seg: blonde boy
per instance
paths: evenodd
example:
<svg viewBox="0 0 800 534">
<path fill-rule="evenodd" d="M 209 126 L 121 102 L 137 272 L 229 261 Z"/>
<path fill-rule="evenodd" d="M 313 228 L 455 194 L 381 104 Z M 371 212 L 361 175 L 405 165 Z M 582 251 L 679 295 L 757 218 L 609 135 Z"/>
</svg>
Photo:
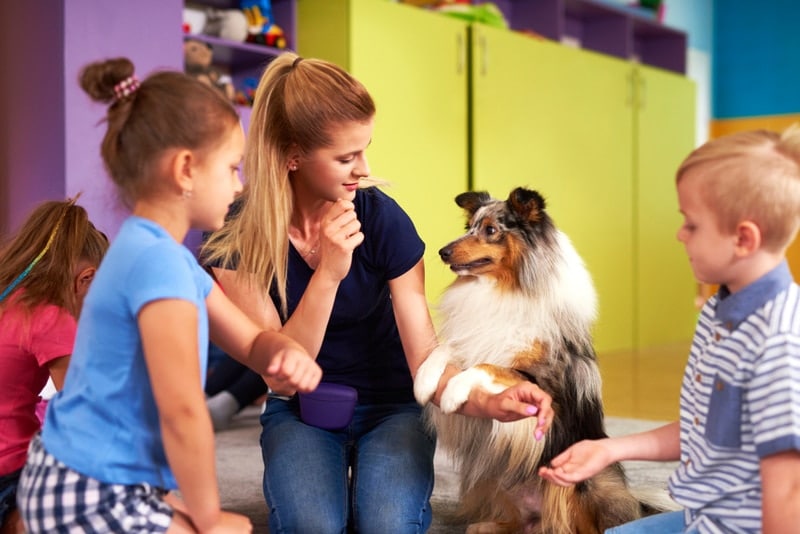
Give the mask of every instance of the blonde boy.
<svg viewBox="0 0 800 534">
<path fill-rule="evenodd" d="M 576 444 L 558 456 L 539 474 L 554 483 L 566 486 L 588 478 L 610 463 L 623 460 L 681 460 L 669 483 L 670 494 L 685 510 L 653 516 L 610 530 L 619 533 L 731 532 L 800 533 L 800 288 L 793 280 L 784 254 L 800 227 L 800 129 L 793 127 L 782 134 L 766 131 L 744 132 L 716 139 L 693 151 L 677 172 L 678 202 L 685 221 L 676 235 L 684 245 L 695 277 L 702 282 L 721 286 L 718 292 L 707 301 L 701 312 L 683 379 L 680 402 L 680 420 L 644 433 Z"/>
</svg>

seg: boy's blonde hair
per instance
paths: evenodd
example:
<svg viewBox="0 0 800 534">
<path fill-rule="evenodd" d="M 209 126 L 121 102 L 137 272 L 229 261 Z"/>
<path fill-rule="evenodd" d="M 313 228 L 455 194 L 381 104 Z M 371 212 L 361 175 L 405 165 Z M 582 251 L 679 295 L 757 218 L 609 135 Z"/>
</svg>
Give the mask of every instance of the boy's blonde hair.
<svg viewBox="0 0 800 534">
<path fill-rule="evenodd" d="M 754 222 L 761 231 L 763 248 L 772 251 L 780 251 L 790 244 L 800 227 L 800 128 L 795 124 L 781 134 L 773 131 L 759 130 L 736 133 L 710 141 L 693 151 L 683 162 L 677 172 L 676 182 L 680 182 L 688 173 L 701 180 L 701 194 L 705 203 L 716 213 L 719 230 L 732 233 L 738 224 L 745 220 Z"/>
<path fill-rule="evenodd" d="M 286 289 L 289 242 L 288 232 L 293 203 L 288 164 L 294 150 L 304 155 L 331 144 L 331 128 L 349 122 L 367 122 L 375 115 L 375 105 L 365 87 L 336 64 L 316 59 L 304 59 L 289 51 L 275 58 L 264 71 L 255 94 L 246 144 L 243 172 L 246 180 L 241 198 L 240 213 L 229 219 L 224 227 L 210 236 L 201 250 L 201 260 L 207 264 L 236 265 L 237 277 L 248 284 L 256 284 L 255 290 L 267 290 L 274 281 L 281 304 L 281 315 L 287 319 Z"/>
</svg>

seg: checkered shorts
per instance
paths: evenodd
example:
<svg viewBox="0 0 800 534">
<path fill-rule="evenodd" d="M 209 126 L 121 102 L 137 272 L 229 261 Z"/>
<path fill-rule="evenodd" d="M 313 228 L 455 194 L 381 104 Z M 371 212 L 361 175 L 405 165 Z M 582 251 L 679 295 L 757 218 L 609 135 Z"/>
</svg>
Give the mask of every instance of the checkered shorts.
<svg viewBox="0 0 800 534">
<path fill-rule="evenodd" d="M 164 533 L 170 525 L 173 512 L 171 507 L 162 500 L 167 491 L 146 484 L 126 485 L 105 483 L 81 474 L 68 467 L 46 451 L 38 435 L 32 440 L 28 453 L 28 459 L 22 473 L 17 492 L 17 501 L 28 534 L 45 533 Z"/>
</svg>

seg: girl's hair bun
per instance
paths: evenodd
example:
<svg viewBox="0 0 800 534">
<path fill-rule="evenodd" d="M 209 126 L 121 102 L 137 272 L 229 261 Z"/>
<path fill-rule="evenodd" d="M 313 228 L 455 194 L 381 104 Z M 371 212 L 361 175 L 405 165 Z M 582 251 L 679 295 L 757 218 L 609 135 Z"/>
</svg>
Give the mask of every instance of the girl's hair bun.
<svg viewBox="0 0 800 534">
<path fill-rule="evenodd" d="M 114 89 L 116 85 L 134 75 L 134 65 L 128 58 L 120 57 L 92 63 L 83 68 L 79 76 L 79 83 L 83 90 L 95 101 L 110 104 L 118 99 Z"/>
</svg>

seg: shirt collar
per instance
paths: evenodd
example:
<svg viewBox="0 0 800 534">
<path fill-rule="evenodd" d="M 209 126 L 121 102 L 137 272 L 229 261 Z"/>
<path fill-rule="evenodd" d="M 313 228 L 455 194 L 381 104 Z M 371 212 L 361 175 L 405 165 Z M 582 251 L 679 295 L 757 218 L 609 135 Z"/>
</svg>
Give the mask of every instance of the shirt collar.
<svg viewBox="0 0 800 534">
<path fill-rule="evenodd" d="M 725 285 L 720 288 L 717 295 L 718 299 L 715 311 L 715 318 L 723 323 L 728 330 L 733 330 L 750 315 L 784 290 L 793 282 L 792 276 L 786 259 L 772 270 L 757 280 L 736 293 L 732 295 Z"/>
</svg>

